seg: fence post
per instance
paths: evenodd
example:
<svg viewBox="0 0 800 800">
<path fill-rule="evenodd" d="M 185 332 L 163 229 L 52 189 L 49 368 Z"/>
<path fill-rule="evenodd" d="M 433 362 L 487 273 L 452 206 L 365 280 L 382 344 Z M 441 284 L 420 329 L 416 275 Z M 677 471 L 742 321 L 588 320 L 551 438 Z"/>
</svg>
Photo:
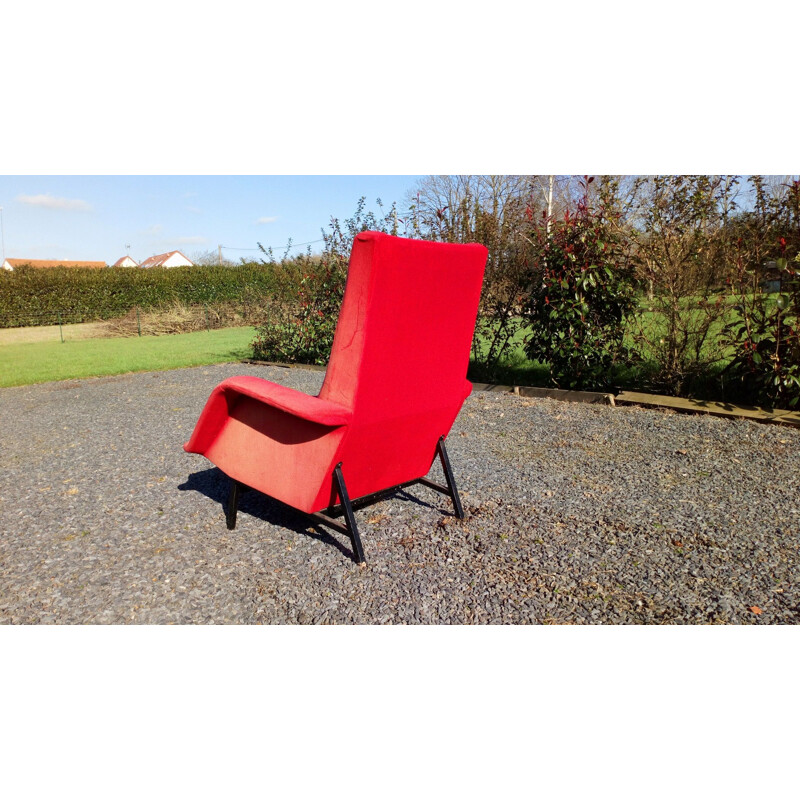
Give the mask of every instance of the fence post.
<svg viewBox="0 0 800 800">
<path fill-rule="evenodd" d="M 207 304 L 204 304 L 205 316 L 206 325 L 207 331 L 210 331 L 209 321 L 208 306 Z"/>
<path fill-rule="evenodd" d="M 136 308 L 137 322 L 138 336 L 141 337 L 141 330 L 140 315 L 140 311 L 138 305 Z"/>
<path fill-rule="evenodd" d="M 61 310 L 57 311 L 57 312 L 59 328 L 60 333 L 61 343 L 64 343 L 64 341 L 62 323 Z"/>
</svg>

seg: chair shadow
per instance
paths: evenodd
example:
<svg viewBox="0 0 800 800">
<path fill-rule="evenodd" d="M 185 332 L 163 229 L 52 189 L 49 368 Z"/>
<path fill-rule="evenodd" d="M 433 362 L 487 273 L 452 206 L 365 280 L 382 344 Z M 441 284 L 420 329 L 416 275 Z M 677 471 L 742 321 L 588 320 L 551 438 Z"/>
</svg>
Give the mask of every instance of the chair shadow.
<svg viewBox="0 0 800 800">
<path fill-rule="evenodd" d="M 258 491 L 250 490 L 241 494 L 238 507 L 239 513 L 246 513 L 276 527 L 282 527 L 338 549 L 344 556 L 355 560 L 355 556 L 350 547 L 343 544 L 325 528 L 309 519 L 304 513 L 293 508 Z M 177 486 L 180 491 L 197 491 L 220 505 L 220 525 L 225 526 L 225 514 L 230 486 L 230 479 L 218 468 L 212 467 L 189 475 L 186 482 Z M 383 499 L 399 499 L 429 508 L 436 507 L 409 494 L 402 488 Z"/>
<path fill-rule="evenodd" d="M 354 558 L 353 553 L 326 530 L 313 523 L 302 513 L 258 491 L 251 490 L 242 492 L 239 501 L 238 514 L 247 514 L 277 527 L 282 527 L 334 547 L 348 558 Z M 225 516 L 231 480 L 218 468 L 214 467 L 190 474 L 186 482 L 177 486 L 180 491 L 197 491 L 220 505 L 220 525 L 225 526 Z"/>
</svg>

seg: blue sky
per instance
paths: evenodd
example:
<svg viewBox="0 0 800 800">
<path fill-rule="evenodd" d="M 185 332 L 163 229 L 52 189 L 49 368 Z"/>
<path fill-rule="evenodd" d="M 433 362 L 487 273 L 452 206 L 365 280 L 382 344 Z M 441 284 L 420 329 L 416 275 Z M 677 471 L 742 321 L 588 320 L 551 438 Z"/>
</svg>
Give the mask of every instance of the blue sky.
<svg viewBox="0 0 800 800">
<path fill-rule="evenodd" d="M 2 210 L 5 258 L 98 260 L 112 263 L 129 252 L 138 262 L 154 254 L 177 249 L 189 256 L 223 247 L 247 249 L 223 249 L 223 256 L 237 262 L 240 257 L 259 256 L 257 242 L 273 247 L 280 256 L 290 236 L 297 243 L 319 240 L 332 215 L 344 219 L 353 215 L 360 197 L 366 197 L 368 209 L 378 210 L 375 201 L 379 197 L 387 209 L 394 200 L 402 210 L 407 193 L 414 188 L 420 176 L 409 175 L 391 176 L 60 176 L 0 176 L 0 206 Z"/>
</svg>

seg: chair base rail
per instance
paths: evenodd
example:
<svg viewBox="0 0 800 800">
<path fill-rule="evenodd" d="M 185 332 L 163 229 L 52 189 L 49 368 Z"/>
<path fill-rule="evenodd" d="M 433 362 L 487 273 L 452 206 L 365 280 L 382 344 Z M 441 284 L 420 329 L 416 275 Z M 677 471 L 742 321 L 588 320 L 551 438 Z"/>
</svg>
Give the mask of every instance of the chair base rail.
<svg viewBox="0 0 800 800">
<path fill-rule="evenodd" d="M 312 520 L 350 537 L 355 563 L 366 563 L 363 547 L 354 515 L 354 511 L 384 499 L 400 489 L 415 485 L 421 484 L 451 498 L 457 518 L 464 520 L 465 516 L 456 485 L 455 479 L 445 446 L 445 437 L 440 437 L 437 443 L 437 450 L 447 484 L 443 485 L 424 477 L 393 486 L 383 490 L 351 500 L 349 496 L 344 477 L 341 462 L 334 467 L 333 480 L 340 503 L 329 507 L 325 512 L 314 512 L 305 514 Z M 239 500 L 242 493 L 250 488 L 232 479 L 226 510 L 226 523 L 229 531 L 235 528 Z M 335 518 L 342 516 L 346 519 L 344 524 Z"/>
</svg>

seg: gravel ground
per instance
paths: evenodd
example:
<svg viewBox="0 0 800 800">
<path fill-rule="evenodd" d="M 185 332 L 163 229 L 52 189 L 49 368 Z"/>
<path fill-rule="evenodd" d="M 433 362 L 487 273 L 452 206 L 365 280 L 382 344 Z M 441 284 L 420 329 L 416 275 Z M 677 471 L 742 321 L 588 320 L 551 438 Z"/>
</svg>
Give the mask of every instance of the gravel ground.
<svg viewBox="0 0 800 800">
<path fill-rule="evenodd" d="M 314 394 L 319 389 L 322 372 L 231 364 L 0 390 L 0 622 L 27 623 L 800 623 L 800 430 L 630 407 L 612 408 L 476 391 L 467 401 L 447 442 L 468 519 L 462 523 L 452 515 L 447 498 L 419 485 L 356 513 L 369 564 L 355 566 L 347 537 L 308 525 L 307 518 L 254 492 L 243 495 L 236 531 L 226 530 L 222 506 L 228 481 L 205 459 L 181 450 L 213 386 L 235 373 L 259 375 Z M 430 475 L 441 480 L 438 461 Z"/>
</svg>

